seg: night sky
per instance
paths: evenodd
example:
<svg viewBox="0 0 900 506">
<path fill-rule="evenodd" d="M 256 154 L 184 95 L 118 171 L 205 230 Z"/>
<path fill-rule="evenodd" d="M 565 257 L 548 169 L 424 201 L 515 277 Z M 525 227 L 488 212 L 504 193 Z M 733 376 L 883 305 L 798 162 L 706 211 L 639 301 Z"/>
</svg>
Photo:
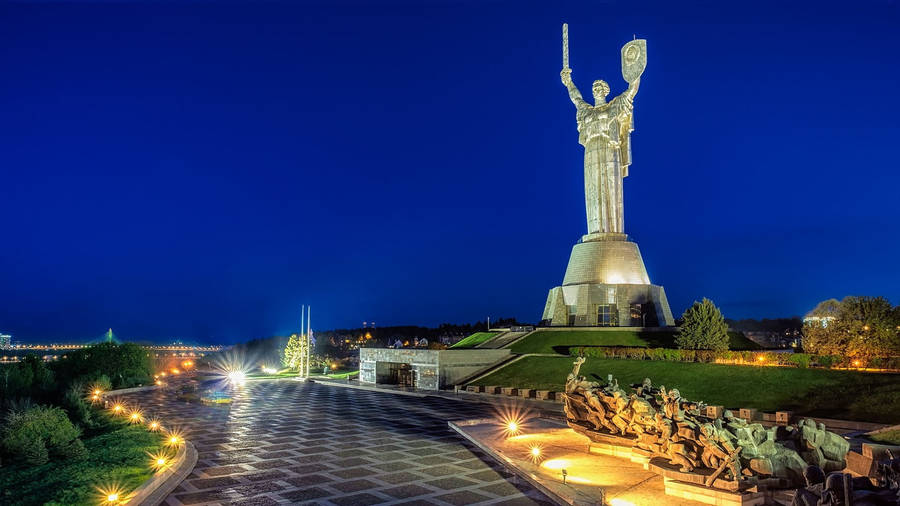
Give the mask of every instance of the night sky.
<svg viewBox="0 0 900 506">
<path fill-rule="evenodd" d="M 112 327 L 120 338 L 230 342 L 297 330 L 300 303 L 313 304 L 313 328 L 476 321 L 489 316 L 539 321 L 548 290 L 561 282 L 572 245 L 585 233 L 582 160 L 572 105 L 560 80 L 560 23 L 569 22 L 573 78 L 587 98 L 594 78 L 609 81 L 613 96 L 624 91 L 618 49 L 635 35 L 648 40 L 649 61 L 636 101 L 632 167 L 625 183 L 625 229 L 639 245 L 652 281 L 664 286 L 676 317 L 696 298 L 711 297 L 730 318 L 800 316 L 821 300 L 853 294 L 882 295 L 900 303 L 900 171 L 900 7 L 895 1 L 782 5 L 788 2 L 583 2 L 426 2 L 376 4 L 372 2 L 2 3 L 0 14 L 0 329 L 23 341 L 91 339 Z"/>
</svg>

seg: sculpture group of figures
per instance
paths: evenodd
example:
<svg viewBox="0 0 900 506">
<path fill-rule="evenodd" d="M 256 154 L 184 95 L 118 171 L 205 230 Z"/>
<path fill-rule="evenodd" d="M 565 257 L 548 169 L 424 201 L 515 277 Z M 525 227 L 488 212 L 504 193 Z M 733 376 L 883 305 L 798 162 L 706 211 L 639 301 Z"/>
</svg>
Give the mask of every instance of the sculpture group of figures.
<svg viewBox="0 0 900 506">
<path fill-rule="evenodd" d="M 804 472 L 805 486 L 797 490 L 792 501 L 792 506 L 885 506 L 900 505 L 900 459 L 894 458 L 889 453 L 885 463 L 879 465 L 877 484 L 873 483 L 868 477 L 856 477 L 840 472 L 834 472 L 827 474 L 817 466 L 808 466 Z"/>
<path fill-rule="evenodd" d="M 612 435 L 629 440 L 632 446 L 651 459 L 663 459 L 683 472 L 703 476 L 705 486 L 712 486 L 718 479 L 769 488 L 793 488 L 803 486 L 805 469 L 812 464 L 827 472 L 843 470 L 850 444 L 839 435 L 826 431 L 824 426 L 806 418 L 796 426 L 776 426 L 771 428 L 736 417 L 728 409 L 714 417 L 707 413 L 706 405 L 681 398 L 679 390 L 653 386 L 649 379 L 631 387 L 633 393 L 626 393 L 612 377 L 606 384 L 588 380 L 578 373 L 585 358 L 579 357 L 566 381 L 565 410 L 569 425 L 597 441 L 609 442 Z"/>
</svg>

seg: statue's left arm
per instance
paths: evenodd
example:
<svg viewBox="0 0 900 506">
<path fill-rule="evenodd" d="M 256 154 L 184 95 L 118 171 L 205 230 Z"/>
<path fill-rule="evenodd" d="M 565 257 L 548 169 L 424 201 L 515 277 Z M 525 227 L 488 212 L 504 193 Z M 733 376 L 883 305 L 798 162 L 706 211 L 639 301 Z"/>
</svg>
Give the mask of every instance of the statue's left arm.
<svg viewBox="0 0 900 506">
<path fill-rule="evenodd" d="M 640 77 L 631 82 L 629 86 L 625 92 L 621 95 L 625 100 L 630 110 L 633 105 L 633 100 L 637 93 L 640 83 Z"/>
</svg>

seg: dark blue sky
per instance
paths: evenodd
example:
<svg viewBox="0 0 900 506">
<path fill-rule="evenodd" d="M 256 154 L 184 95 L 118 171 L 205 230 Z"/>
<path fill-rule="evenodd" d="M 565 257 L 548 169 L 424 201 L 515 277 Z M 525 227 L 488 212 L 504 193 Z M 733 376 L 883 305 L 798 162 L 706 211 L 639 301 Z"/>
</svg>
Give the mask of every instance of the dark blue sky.
<svg viewBox="0 0 900 506">
<path fill-rule="evenodd" d="M 23 341 L 97 337 L 109 326 L 122 338 L 231 341 L 289 331 L 299 326 L 299 304 L 312 303 L 314 327 L 462 322 L 506 315 L 537 322 L 549 288 L 560 284 L 572 245 L 585 231 L 582 165 L 573 108 L 560 81 L 560 22 L 569 21 L 573 77 L 587 97 L 593 79 L 607 79 L 616 95 L 626 87 L 619 70 L 619 48 L 635 34 L 648 40 L 649 61 L 636 102 L 632 173 L 625 181 L 625 229 L 640 246 L 652 281 L 664 285 L 675 314 L 703 295 L 716 301 L 729 318 L 801 315 L 822 299 L 853 294 L 884 295 L 900 303 L 900 173 L 898 169 L 900 126 L 900 8 L 896 2 L 782 4 L 761 2 L 629 2 L 501 2 L 3 3 L 0 10 L 0 329 Z"/>
</svg>

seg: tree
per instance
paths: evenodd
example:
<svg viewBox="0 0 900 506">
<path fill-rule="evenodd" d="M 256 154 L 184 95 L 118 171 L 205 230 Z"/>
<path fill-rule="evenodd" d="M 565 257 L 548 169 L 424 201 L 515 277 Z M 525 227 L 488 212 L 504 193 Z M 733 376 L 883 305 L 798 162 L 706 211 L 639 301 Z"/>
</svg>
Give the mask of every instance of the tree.
<svg viewBox="0 0 900 506">
<path fill-rule="evenodd" d="M 300 335 L 296 334 L 292 334 L 289 338 L 282 355 L 282 363 L 284 366 L 293 370 L 297 370 L 300 366 L 304 351 L 303 343 Z"/>
<path fill-rule="evenodd" d="M 803 347 L 805 352 L 827 355 L 838 355 L 866 359 L 876 357 L 900 356 L 900 307 L 893 307 L 885 297 L 857 296 L 848 296 L 839 302 L 833 299 L 820 303 L 807 317 L 803 332 Z"/>
<path fill-rule="evenodd" d="M 150 383 L 151 376 L 153 371 L 153 363 L 149 351 L 134 343 L 117 344 L 104 342 L 67 353 L 66 357 L 50 364 L 57 375 L 60 385 L 64 387 L 74 381 L 79 380 L 89 383 L 104 375 L 111 379 L 114 388 L 125 388 L 137 385 Z"/>
<path fill-rule="evenodd" d="M 676 338 L 676 345 L 682 349 L 702 349 L 724 351 L 728 349 L 729 342 L 728 327 L 721 312 L 710 299 L 704 298 L 699 302 L 695 301 L 693 305 L 685 311 L 682 317 L 683 322 Z"/>
</svg>

